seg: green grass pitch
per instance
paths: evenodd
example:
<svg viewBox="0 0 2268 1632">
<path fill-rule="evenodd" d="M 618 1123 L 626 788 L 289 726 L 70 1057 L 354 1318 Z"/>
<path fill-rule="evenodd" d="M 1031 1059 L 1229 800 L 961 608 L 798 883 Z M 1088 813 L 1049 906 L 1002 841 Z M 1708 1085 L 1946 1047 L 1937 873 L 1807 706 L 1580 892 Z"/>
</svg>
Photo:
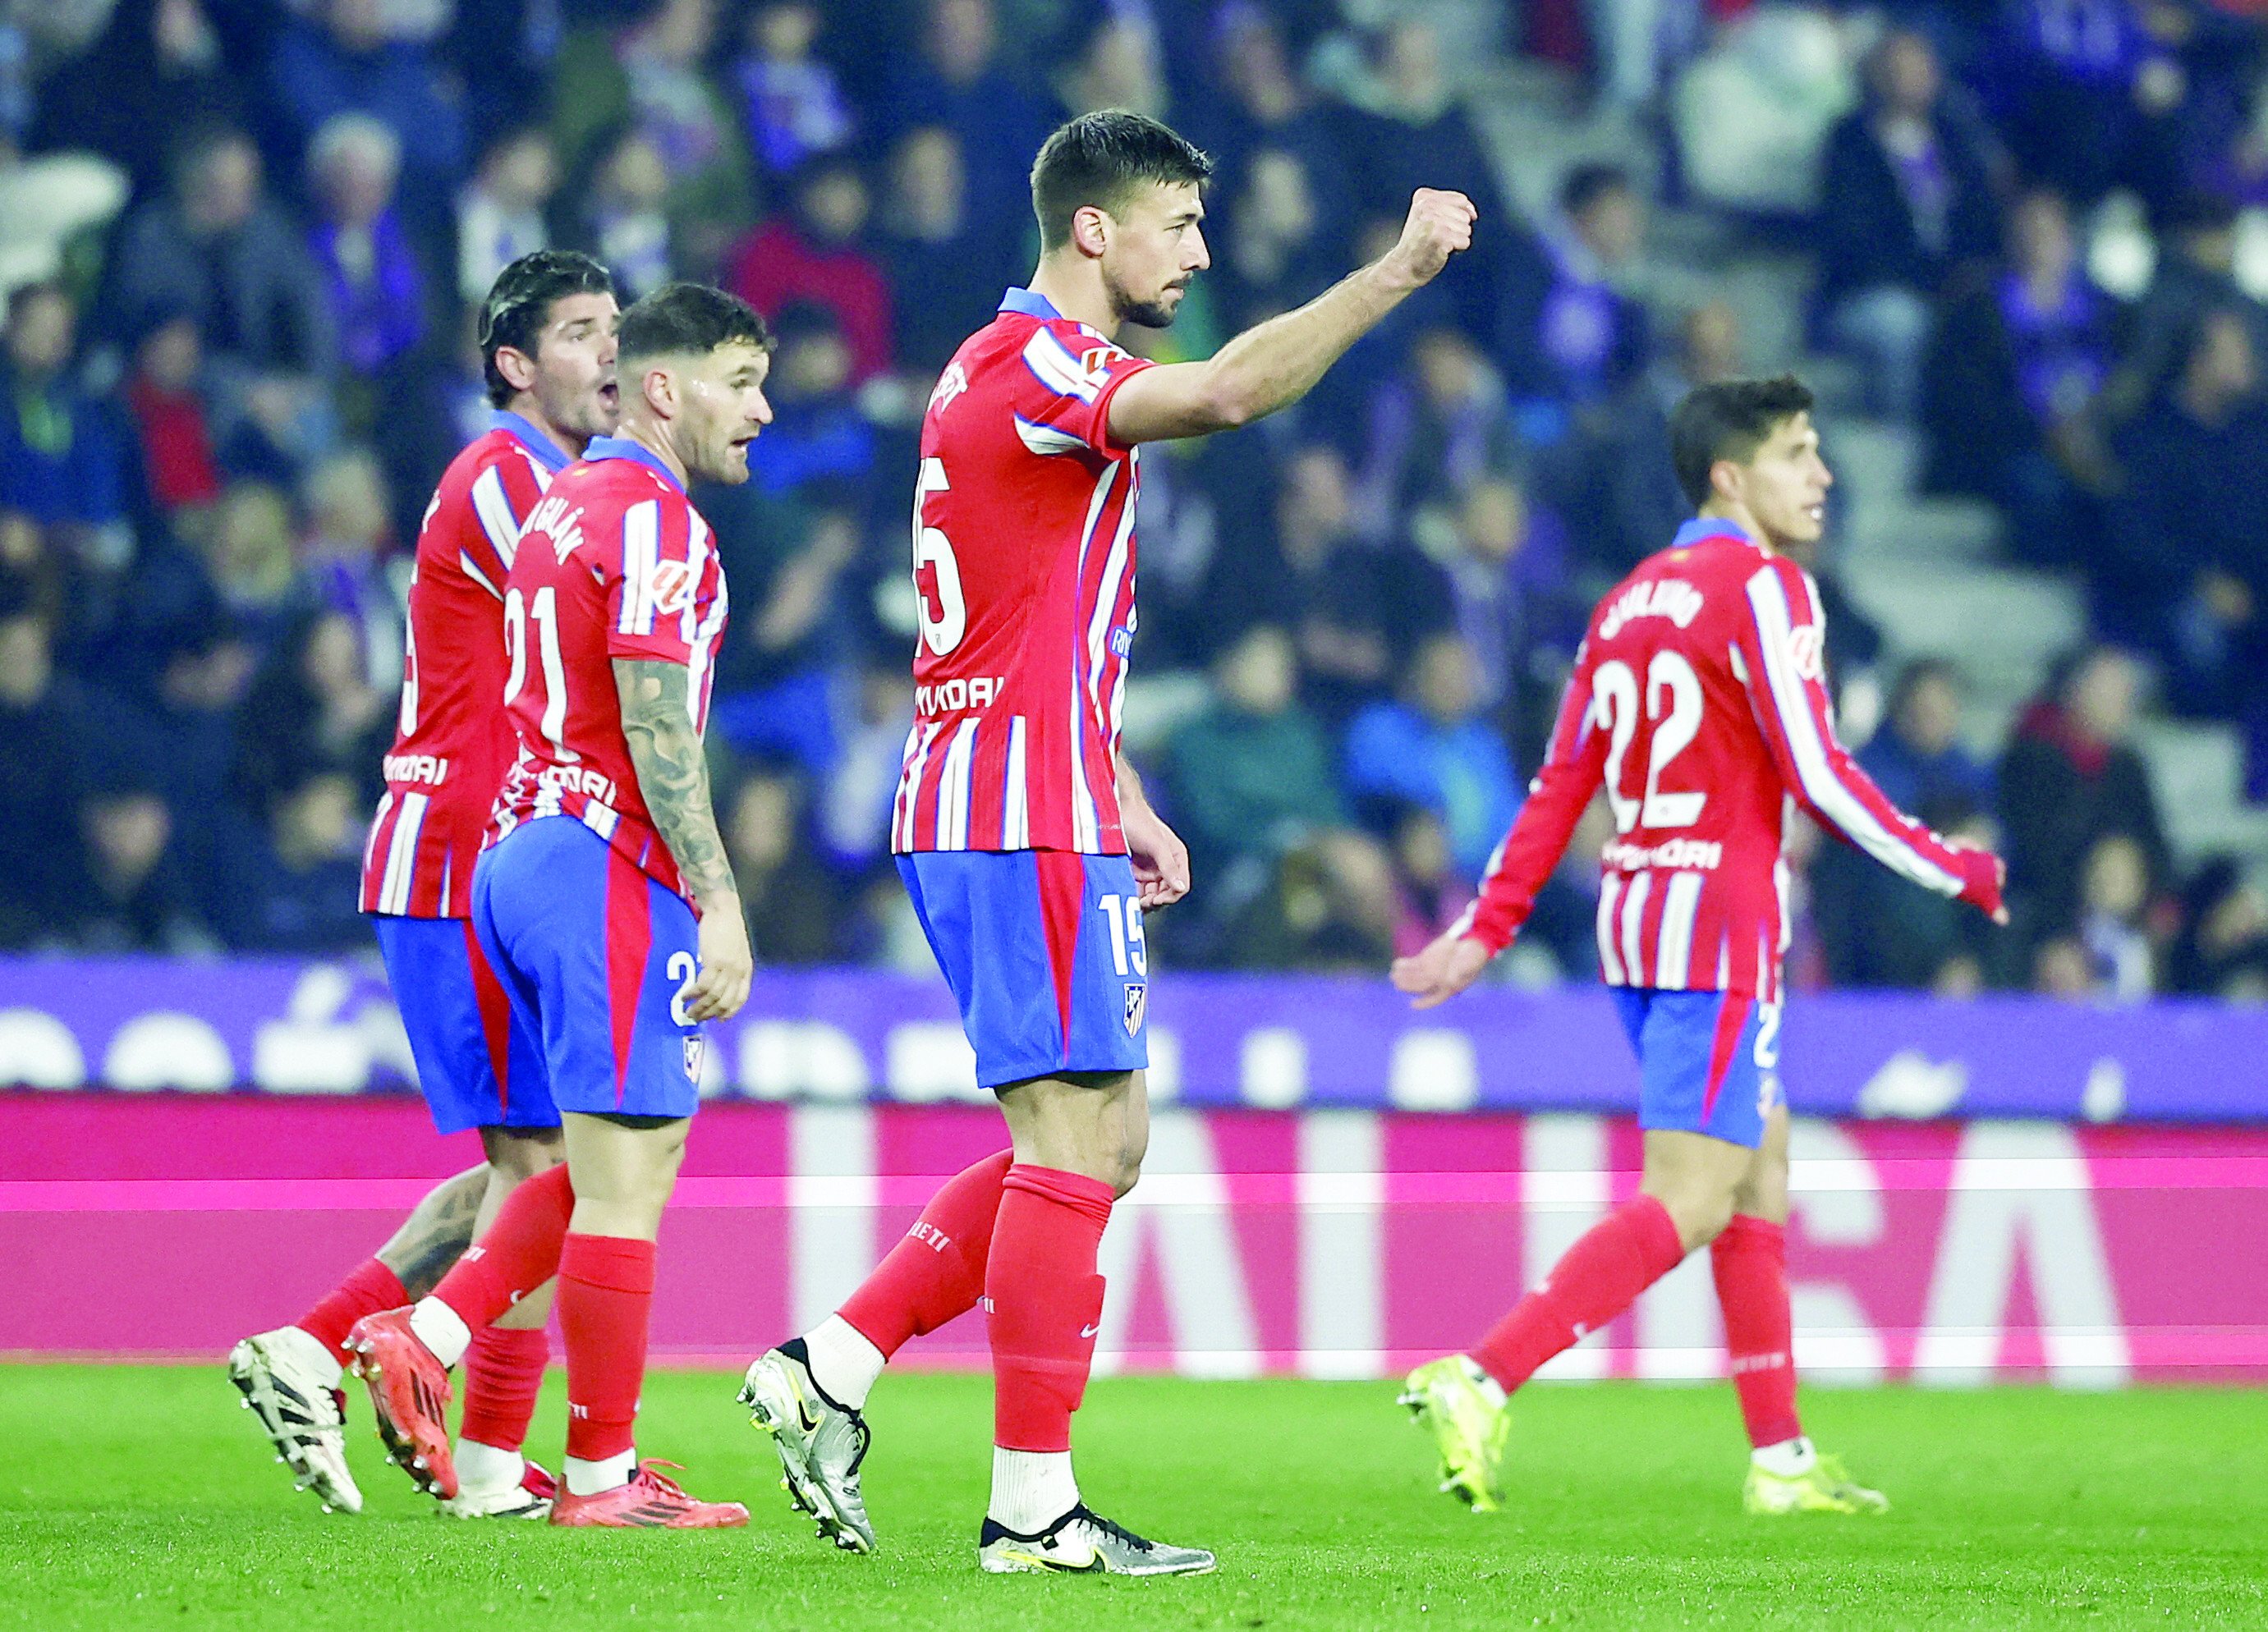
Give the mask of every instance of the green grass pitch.
<svg viewBox="0 0 2268 1632">
<path fill-rule="evenodd" d="M 641 1449 L 685 1460 L 696 1493 L 747 1499 L 755 1518 L 744 1533 L 580 1533 L 442 1520 L 382 1460 L 357 1399 L 350 1448 L 371 1506 L 360 1518 L 327 1518 L 290 1487 L 213 1367 L 0 1366 L 0 1624 L 53 1628 L 446 1628 L 451 1627 L 807 1628 L 1291 1628 L 1724 1626 L 1730 1627 L 2268 1626 L 2268 1393 L 1811 1392 L 1808 1429 L 1895 1500 L 1884 1519 L 1748 1520 L 1737 1508 L 1742 1445 L 1725 1387 L 1540 1386 L 1521 1400 L 1506 1513 L 1477 1518 L 1433 1493 L 1426 1450 L 1382 1385 L 1100 1380 L 1080 1417 L 1082 1483 L 1099 1509 L 1136 1528 L 1216 1547 L 1221 1571 L 1202 1581 L 985 1578 L 972 1560 L 988 1466 L 989 1385 L 983 1378 L 908 1374 L 878 1389 L 866 1486 L 885 1550 L 865 1560 L 825 1551 L 776 1488 L 768 1447 L 732 1404 L 729 1376 L 667 1371 L 649 1378 Z M 534 1444 L 556 1466 L 561 1410 L 556 1373 Z"/>
</svg>

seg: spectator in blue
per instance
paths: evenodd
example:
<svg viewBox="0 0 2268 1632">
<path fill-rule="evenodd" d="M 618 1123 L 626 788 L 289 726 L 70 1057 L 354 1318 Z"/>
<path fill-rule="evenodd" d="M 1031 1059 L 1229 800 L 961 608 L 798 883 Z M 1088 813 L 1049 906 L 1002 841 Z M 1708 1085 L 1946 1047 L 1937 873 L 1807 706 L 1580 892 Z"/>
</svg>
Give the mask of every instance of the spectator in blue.
<svg viewBox="0 0 2268 1632">
<path fill-rule="evenodd" d="M 1412 15 L 1395 23 L 1380 40 L 1374 96 L 1370 109 L 1348 115 L 1341 139 L 1351 179 L 1364 217 L 1382 213 L 1398 219 L 1407 211 L 1414 189 L 1430 187 L 1462 191 L 1474 201 L 1483 220 L 1501 224 L 1497 234 L 1476 233 L 1472 247 L 1454 259 L 1439 280 L 1469 332 L 1487 333 L 1494 319 L 1506 231 L 1520 217 L 1496 179 L 1469 111 L 1458 101 L 1441 62 L 1439 35 L 1431 21 Z"/>
<path fill-rule="evenodd" d="M 2255 32 L 2205 5 L 2139 4 L 2134 0 L 2019 0 L 2007 10 L 2003 38 L 1983 80 L 2024 173 L 2053 183 L 2085 205 L 2115 187 L 2132 187 L 2154 204 L 2169 202 L 2178 190 L 2200 144 L 2231 133 L 2241 121 L 2239 77 L 2257 61 Z"/>
<path fill-rule="evenodd" d="M 1415 341 L 1405 369 L 1375 386 L 1357 497 L 1362 528 L 1371 537 L 1385 536 L 1402 525 L 1414 506 L 1456 502 L 1478 482 L 1514 473 L 1526 462 L 1526 452 L 1503 381 L 1464 332 L 1447 326 L 1429 330 Z"/>
<path fill-rule="evenodd" d="M 1948 93 L 1935 50 L 1922 34 L 1899 30 L 1884 37 L 1867 60 L 1865 106 L 1845 117 L 1830 134 L 1825 149 L 1818 238 L 1820 276 L 1817 299 L 1828 339 L 1868 370 L 1871 409 L 1896 420 L 1911 421 L 1918 407 L 1921 363 L 1936 299 L 1955 266 L 1994 254 L 1999 235 L 1989 170 L 1987 136 Z"/>
<path fill-rule="evenodd" d="M 1522 802 L 1519 784 L 1502 738 L 1480 711 L 1481 687 L 1475 657 L 1462 636 L 1444 632 L 1424 640 L 1409 666 L 1405 698 L 1371 704 L 1352 720 L 1346 742 L 1344 776 L 1357 800 L 1379 796 L 1419 805 L 1439 815 L 1447 833 L 1452 854 L 1462 874 L 1476 880 Z"/>
<path fill-rule="evenodd" d="M 387 126 L 366 114 L 343 114 L 324 124 L 307 158 L 311 185 L 322 214 L 309 243 L 323 277 L 345 365 L 365 380 L 374 380 L 413 349 L 425 331 L 424 277 L 395 206 L 401 147 Z"/>
<path fill-rule="evenodd" d="M 1964 698 L 1960 672 L 1942 658 L 1921 658 L 1910 663 L 1900 672 L 1891 692 L 1884 726 L 1858 754 L 1858 760 L 1894 805 L 1904 810 L 1917 811 L 1934 801 L 1958 800 L 1975 811 L 1990 810 L 1994 800 L 1992 769 L 1977 760 L 1960 741 L 1959 731 Z"/>
<path fill-rule="evenodd" d="M 1177 824 L 1199 866 L 1210 877 L 1244 858 L 1273 859 L 1318 834 L 1346 826 L 1347 804 L 1336 782 L 1332 746 L 1320 722 L 1298 702 L 1298 664 L 1291 639 L 1281 626 L 1262 622 L 1246 630 L 1215 665 L 1215 702 L 1174 732 L 1169 746 L 1166 784 Z"/>
<path fill-rule="evenodd" d="M 930 0 L 921 28 L 919 51 L 902 58 L 890 75 L 889 89 L 878 106 L 894 131 L 925 125 L 945 124 L 959 136 L 968 172 L 971 209 L 979 217 L 1024 219 L 1029 215 L 1028 172 L 1050 122 L 1045 106 L 1012 77 L 1002 62 L 994 0 Z"/>
<path fill-rule="evenodd" d="M 4 372 L 0 374 L 0 510 L 21 514 L 100 568 L 122 566 L 132 547 L 126 521 L 124 443 L 115 415 L 79 386 L 68 371 L 75 350 L 77 312 L 70 297 L 58 283 L 31 283 L 17 290 L 8 302 Z"/>
<path fill-rule="evenodd" d="M 1250 159 L 1263 151 L 1287 153 L 1299 160 L 1310 180 L 1343 175 L 1347 165 L 1332 121 L 1295 71 L 1279 23 L 1252 0 L 1233 0 L 1219 8 L 1214 26 L 1218 56 L 1211 94 L 1189 110 L 1186 127 L 1216 160 L 1216 191 L 1237 191 Z M 1338 187 L 1319 189 L 1317 202 L 1325 213 L 1324 230 L 1343 235 L 1353 202 Z"/>
<path fill-rule="evenodd" d="M 120 0 L 102 33 L 85 54 L 61 62 L 39 85 L 32 151 L 88 148 L 122 164 L 139 187 L 153 190 L 162 182 L 166 145 L 183 129 L 202 121 L 234 116 L 242 99 L 225 58 L 225 43 L 205 0 Z"/>
<path fill-rule="evenodd" d="M 1618 287 L 1636 263 L 1646 230 L 1646 207 L 1628 174 L 1615 165 L 1585 163 L 1572 166 L 1560 183 L 1556 213 L 1535 239 L 1542 262 L 1506 279 L 1495 322 L 1499 345 L 1514 391 L 1576 404 L 1595 402 L 1624 385 L 1647 366 L 1653 349 L 1651 321 L 1644 305 Z"/>
<path fill-rule="evenodd" d="M 1326 213 L 1313 176 L 1301 158 L 1287 149 L 1257 149 L 1219 194 L 1222 212 L 1215 254 L 1227 328 L 1241 330 L 1302 304 L 1329 288 L 1346 269 L 1344 246 L 1326 231 Z"/>
<path fill-rule="evenodd" d="M 1565 529 L 1550 510 L 1535 505 L 1508 473 L 1480 478 L 1443 511 L 1418 518 L 1421 528 L 1442 534 L 1437 547 L 1448 618 L 1474 656 L 1481 709 L 1538 728 L 1520 732 L 1520 741 L 1545 737 L 1555 699 L 1533 695 L 1553 689 L 1581 635 L 1582 612 L 1564 594 L 1571 555 Z"/>
<path fill-rule="evenodd" d="M 2110 512 L 2110 547 L 2092 584 L 2100 624 L 2154 652 L 2166 666 L 2168 700 L 2183 711 L 2215 715 L 2236 710 L 2268 691 L 2268 403 L 2263 403 L 2261 363 L 2249 326 L 2235 310 L 2210 312 L 2192 330 L 2182 370 L 2152 407 L 2120 434 L 2115 445 L 2125 480 Z"/>
<path fill-rule="evenodd" d="M 188 132 L 173 152 L 168 195 L 143 204 L 128 216 L 109 255 L 109 327 L 114 339 L 144 333 L 156 321 L 176 313 L 194 318 L 217 370 L 225 374 L 326 378 L 335 364 L 335 334 L 321 281 L 298 227 L 264 193 L 261 158 L 248 136 L 227 126 L 210 126 Z"/>
<path fill-rule="evenodd" d="M 789 305 L 778 316 L 777 352 L 767 390 L 779 415 L 777 423 L 747 449 L 750 481 L 766 494 L 783 497 L 799 494 L 821 503 L 854 508 L 862 502 L 862 489 L 875 464 L 876 437 L 873 428 L 861 414 L 850 386 L 851 357 L 840 324 L 831 309 L 800 299 Z"/>
<path fill-rule="evenodd" d="M 1924 484 L 1934 491 L 1976 494 L 1999 503 L 2008 515 L 2013 546 L 2024 558 L 2057 565 L 2086 559 L 2101 531 L 2098 496 L 2112 485 L 2099 404 L 2111 364 L 2112 302 L 2087 276 L 2066 204 L 2051 190 L 2026 193 L 2010 213 L 2009 263 L 2002 272 L 1978 268 L 1955 276 L 1926 363 L 1923 413 L 1930 440 Z"/>
<path fill-rule="evenodd" d="M 274 52 L 270 70 L 271 96 L 287 125 L 291 145 L 297 151 L 342 114 L 364 114 L 391 129 L 400 144 L 401 160 L 421 192 L 437 205 L 463 176 L 468 157 L 462 107 L 446 89 L 438 66 L 424 46 L 394 36 L 385 0 L 318 0 L 310 15 L 288 22 Z"/>
<path fill-rule="evenodd" d="M 832 67 L 814 55 L 814 47 L 823 22 L 819 8 L 806 0 L 777 0 L 756 7 L 748 17 L 747 49 L 734 67 L 733 77 L 744 106 L 750 147 L 757 161 L 775 176 L 793 173 L 810 158 L 843 148 L 855 134 L 856 121 Z"/>
<path fill-rule="evenodd" d="M 372 933 L 359 909 L 360 853 L 368 812 L 352 777 L 342 767 L 316 770 L 284 789 L 254 815 L 232 821 L 223 835 L 222 891 L 216 904 L 223 941 L 233 952 L 325 955 L 368 949 Z"/>
<path fill-rule="evenodd" d="M 55 670 L 50 620 L 36 607 L 28 585 L 13 575 L 0 576 L 0 949 L 16 950 L 56 938 L 69 917 L 71 894 L 81 864 L 77 812 L 93 754 L 84 704 L 71 683 Z"/>
<path fill-rule="evenodd" d="M 964 339 L 990 320 L 1004 290 L 1029 269 L 1020 262 L 1027 224 L 1022 217 L 983 219 L 970 213 L 967 172 L 960 137 L 945 126 L 922 126 L 905 132 L 891 152 L 875 249 L 891 291 L 892 340 L 895 363 L 924 394 Z"/>
</svg>

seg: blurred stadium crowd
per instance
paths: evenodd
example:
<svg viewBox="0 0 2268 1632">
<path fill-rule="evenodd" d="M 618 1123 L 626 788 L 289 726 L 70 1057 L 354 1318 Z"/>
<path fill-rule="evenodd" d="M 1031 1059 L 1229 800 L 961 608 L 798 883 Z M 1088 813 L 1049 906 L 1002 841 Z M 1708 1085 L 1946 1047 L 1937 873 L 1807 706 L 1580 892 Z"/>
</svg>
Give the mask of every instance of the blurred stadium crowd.
<svg viewBox="0 0 2268 1632">
<path fill-rule="evenodd" d="M 1154 926 L 1160 955 L 1184 966 L 1374 969 L 1447 921 L 1518 805 L 1588 605 L 1680 520 L 1664 417 L 1685 386 L 1762 365 L 1724 305 L 1651 297 L 1639 272 L 1665 210 L 1705 217 L 1816 265 L 1808 343 L 1852 360 L 1843 411 L 1918 427 L 1927 486 L 1998 504 L 2011 555 L 2081 577 L 2097 641 L 2062 663 L 1995 753 L 1963 742 L 1961 669 L 1896 661 L 1822 561 L 1836 664 L 1889 698 L 1861 758 L 1894 798 L 1950 833 L 1994 831 L 2012 860 L 2019 931 L 1997 937 L 1811 836 L 1802 842 L 1800 982 L 2093 993 L 2268 992 L 2268 905 L 2233 860 L 2177 866 L 2131 735 L 2142 702 L 2249 726 L 2255 783 L 2268 782 L 2268 314 L 2241 274 L 2240 207 L 2268 199 L 2261 27 L 2194 0 L 1901 0 L 1883 13 L 1741 1 L 1029 0 L 18 0 L 0 19 L 0 279 L 9 297 L 0 395 L 0 947 L 339 952 L 370 945 L 354 907 L 359 847 L 394 712 L 409 545 L 439 467 L 484 422 L 470 312 L 506 260 L 546 243 L 590 249 L 630 298 L 674 276 L 718 281 L 776 320 L 775 425 L 755 447 L 746 488 L 696 495 L 719 533 L 735 604 L 713 715 L 721 805 L 762 959 L 927 961 L 887 859 L 887 810 L 909 714 L 907 521 L 916 418 L 937 370 L 1033 261 L 1026 168 L 1059 117 L 1121 105 L 1166 116 L 1215 153 L 1211 271 L 1150 355 L 1187 357 L 1310 296 L 1390 239 L 1416 185 L 1463 188 L 1484 212 L 1476 246 L 1279 420 L 1145 456 L 1134 752 L 1195 854 L 1200 892 Z M 1627 164 L 1574 163 L 1524 210 L 1468 92 L 1513 57 L 1558 62 L 1642 136 Z M 1589 979 L 1596 843 L 1578 842 L 1509 967 L 1521 980 Z"/>
</svg>

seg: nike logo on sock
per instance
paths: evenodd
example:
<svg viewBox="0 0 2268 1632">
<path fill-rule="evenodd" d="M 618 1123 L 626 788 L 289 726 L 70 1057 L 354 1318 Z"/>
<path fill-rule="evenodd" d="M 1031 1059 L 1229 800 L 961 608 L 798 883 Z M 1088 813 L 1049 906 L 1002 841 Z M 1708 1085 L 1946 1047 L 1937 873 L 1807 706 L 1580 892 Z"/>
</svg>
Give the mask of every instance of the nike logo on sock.
<svg viewBox="0 0 2268 1632">
<path fill-rule="evenodd" d="M 1082 1340 L 1093 1338 L 1098 1335 L 1101 1328 L 1099 1323 L 1082 1327 L 1079 1333 L 1079 1336 Z"/>
</svg>

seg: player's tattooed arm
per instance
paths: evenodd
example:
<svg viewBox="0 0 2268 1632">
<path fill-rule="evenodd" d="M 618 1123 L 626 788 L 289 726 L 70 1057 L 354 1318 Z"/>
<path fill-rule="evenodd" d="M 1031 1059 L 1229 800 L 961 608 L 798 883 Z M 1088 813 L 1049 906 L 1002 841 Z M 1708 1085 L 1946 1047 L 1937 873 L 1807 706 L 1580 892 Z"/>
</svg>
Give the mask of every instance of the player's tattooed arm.
<svg viewBox="0 0 2268 1632">
<path fill-rule="evenodd" d="M 643 797 L 657 830 L 667 844 L 687 890 L 696 900 L 738 895 L 712 808 L 709 775 L 702 742 L 694 729 L 688 703 L 690 672 L 684 665 L 666 661 L 617 658 L 614 662 L 623 731 Z"/>
<path fill-rule="evenodd" d="M 681 1023 L 728 1018 L 746 1003 L 753 977 L 753 958 L 740 901 L 714 814 L 706 762 L 688 705 L 690 671 L 681 664 L 618 658 L 614 662 L 624 734 L 641 791 L 655 827 L 669 848 L 686 890 L 700 908 L 697 972 L 681 987 L 674 1011 Z"/>
<path fill-rule="evenodd" d="M 484 1164 L 459 1173 L 430 1191 L 394 1234 L 375 1254 L 400 1279 L 408 1296 L 414 1301 L 427 1295 L 472 1242 L 475 1219 L 487 1188 L 490 1170 Z"/>
</svg>

